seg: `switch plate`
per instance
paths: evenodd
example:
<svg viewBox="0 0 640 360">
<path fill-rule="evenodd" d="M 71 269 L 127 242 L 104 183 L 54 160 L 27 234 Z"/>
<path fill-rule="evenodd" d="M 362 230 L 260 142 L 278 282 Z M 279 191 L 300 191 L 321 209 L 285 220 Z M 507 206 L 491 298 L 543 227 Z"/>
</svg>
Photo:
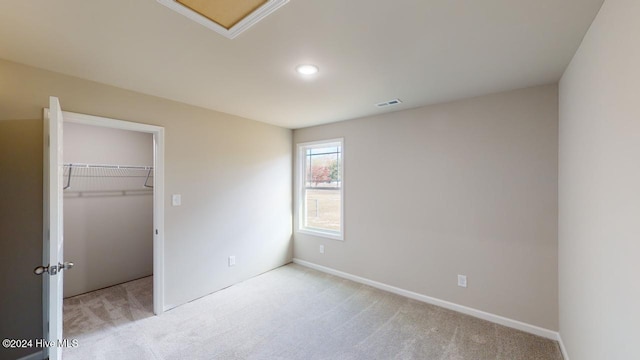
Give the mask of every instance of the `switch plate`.
<svg viewBox="0 0 640 360">
<path fill-rule="evenodd" d="M 467 286 L 467 279 L 466 275 L 458 275 L 458 286 L 466 288 Z"/>
<path fill-rule="evenodd" d="M 324 245 L 320 245 L 319 248 L 319 252 L 322 254 L 324 254 L 325 248 L 324 250 Z"/>
<path fill-rule="evenodd" d="M 181 194 L 173 194 L 172 197 L 172 206 L 181 206 Z"/>
<path fill-rule="evenodd" d="M 234 256 L 229 256 L 229 260 L 228 258 L 229 263 L 229 267 L 235 266 L 236 264 L 236 257 Z"/>
</svg>

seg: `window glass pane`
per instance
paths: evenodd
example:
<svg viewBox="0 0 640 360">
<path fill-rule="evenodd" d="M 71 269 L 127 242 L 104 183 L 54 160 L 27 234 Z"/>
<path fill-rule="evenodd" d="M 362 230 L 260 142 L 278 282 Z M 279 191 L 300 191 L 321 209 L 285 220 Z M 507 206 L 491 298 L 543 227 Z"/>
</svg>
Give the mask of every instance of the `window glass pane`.
<svg viewBox="0 0 640 360">
<path fill-rule="evenodd" d="M 340 190 L 312 189 L 308 189 L 306 192 L 307 217 L 306 226 L 312 228 L 327 230 L 340 231 L 341 216 L 340 215 L 341 210 L 340 201 Z"/>
<path fill-rule="evenodd" d="M 340 234 L 342 221 L 342 180 L 341 176 L 342 166 L 342 148 L 341 143 L 329 143 L 304 147 L 300 154 L 304 158 L 301 165 L 304 165 L 304 177 L 302 193 L 303 218 L 301 226 L 309 230 L 318 230 Z"/>
</svg>

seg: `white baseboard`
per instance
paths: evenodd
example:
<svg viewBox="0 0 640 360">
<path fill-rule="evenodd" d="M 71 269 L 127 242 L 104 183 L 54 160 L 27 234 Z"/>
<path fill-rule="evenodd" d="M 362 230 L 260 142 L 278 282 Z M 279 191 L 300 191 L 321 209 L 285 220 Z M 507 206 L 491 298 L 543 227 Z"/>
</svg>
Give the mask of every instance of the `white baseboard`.
<svg viewBox="0 0 640 360">
<path fill-rule="evenodd" d="M 561 340 L 558 332 L 501 316 L 443 300 L 410 291 L 340 271 L 306 261 L 294 258 L 293 262 L 300 265 L 343 278 L 367 285 L 416 300 L 448 309 L 472 316 L 498 324 L 557 341 Z"/>
<path fill-rule="evenodd" d="M 43 351 L 39 351 L 23 357 L 22 357 L 16 360 L 42 360 L 44 357 Z"/>
<path fill-rule="evenodd" d="M 562 335 L 558 334 L 558 342 L 563 356 L 564 360 L 570 360 L 568 353 L 561 336 Z"/>
</svg>

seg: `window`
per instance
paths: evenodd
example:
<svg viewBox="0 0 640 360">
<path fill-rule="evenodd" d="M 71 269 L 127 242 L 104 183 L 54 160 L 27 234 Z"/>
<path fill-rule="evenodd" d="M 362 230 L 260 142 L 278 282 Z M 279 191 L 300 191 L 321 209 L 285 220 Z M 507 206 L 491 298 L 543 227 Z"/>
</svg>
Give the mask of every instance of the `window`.
<svg viewBox="0 0 640 360">
<path fill-rule="evenodd" d="M 335 239 L 343 240 L 343 142 L 342 138 L 328 141 L 298 144 L 299 176 L 299 231 Z"/>
</svg>

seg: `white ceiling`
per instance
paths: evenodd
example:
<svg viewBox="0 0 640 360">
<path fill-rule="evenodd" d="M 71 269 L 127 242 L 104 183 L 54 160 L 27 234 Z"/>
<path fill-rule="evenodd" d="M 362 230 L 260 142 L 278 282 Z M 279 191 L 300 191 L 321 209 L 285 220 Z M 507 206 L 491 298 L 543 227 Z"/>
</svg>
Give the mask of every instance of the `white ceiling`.
<svg viewBox="0 0 640 360">
<path fill-rule="evenodd" d="M 0 0 L 0 58 L 286 127 L 298 128 L 518 88 L 555 82 L 559 79 L 604 0 L 405 0 L 383 1 L 357 0 L 293 0 L 232 41 L 151 0 Z M 303 80 L 294 71 L 295 66 L 302 63 L 318 64 L 321 72 L 312 80 Z M 394 98 L 401 98 L 404 104 L 380 110 L 374 104 Z"/>
</svg>

